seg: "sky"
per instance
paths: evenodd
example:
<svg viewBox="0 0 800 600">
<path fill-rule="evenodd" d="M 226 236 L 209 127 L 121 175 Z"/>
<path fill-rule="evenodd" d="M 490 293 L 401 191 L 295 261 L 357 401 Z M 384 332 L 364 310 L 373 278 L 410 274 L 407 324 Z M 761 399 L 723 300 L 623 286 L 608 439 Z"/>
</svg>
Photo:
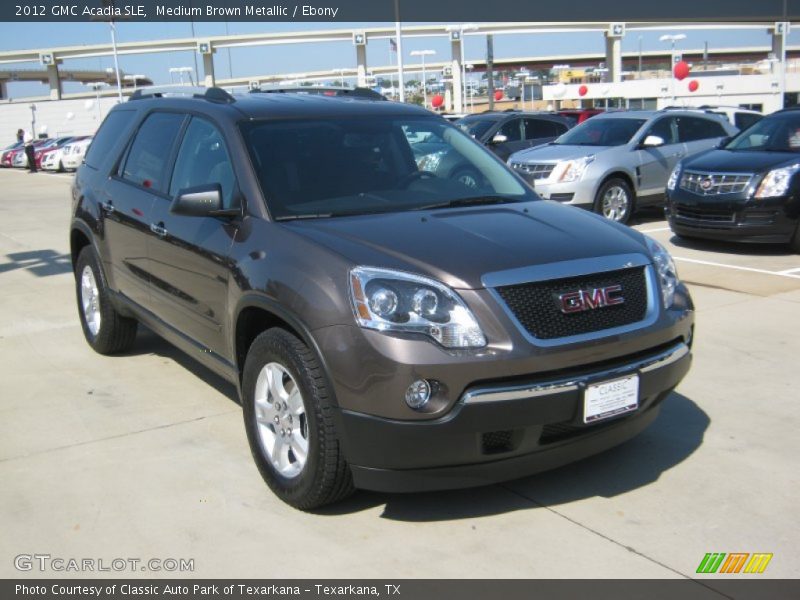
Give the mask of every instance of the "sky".
<svg viewBox="0 0 800 600">
<path fill-rule="evenodd" d="M 321 53 L 319 45 L 303 44 L 241 48 L 219 51 L 215 56 L 215 70 L 218 78 L 350 68 L 355 67 L 355 50 L 350 42 L 325 43 L 325 51 Z M 393 26 L 393 23 L 221 23 L 117 23 L 118 42 L 192 37 L 192 25 L 198 38 L 218 35 L 311 30 L 360 28 L 372 26 Z M 104 43 L 110 42 L 109 26 L 103 23 L 65 23 L 55 26 L 51 23 L 4 23 L 0 24 L 0 51 Z M 496 35 L 494 45 L 496 58 L 595 52 L 604 53 L 603 34 L 585 33 L 521 35 Z M 146 55 L 120 56 L 120 68 L 128 74 L 145 74 L 157 84 L 170 83 L 170 67 L 195 66 L 195 56 L 189 52 L 171 52 Z M 677 48 L 702 48 L 707 41 L 710 48 L 770 45 L 770 38 L 765 29 L 761 30 L 694 30 L 685 32 L 688 37 Z M 419 62 L 409 54 L 414 50 L 431 49 L 438 53 L 428 59 L 432 62 L 444 60 L 450 56 L 449 42 L 443 37 L 437 38 L 403 38 L 404 62 Z M 623 52 L 638 52 L 640 35 L 643 50 L 663 50 L 667 46 L 657 38 L 670 30 L 643 33 L 629 32 L 622 40 Z M 385 65 L 394 60 L 387 40 L 377 40 L 368 45 L 368 65 Z M 102 70 L 113 65 L 112 57 L 64 61 L 63 68 Z M 467 61 L 485 57 L 485 35 L 465 36 L 465 57 Z M 34 83 L 14 83 L 9 86 L 9 94 L 15 97 L 47 94 L 46 86 Z M 800 44 L 800 29 L 789 35 L 788 44 Z M 80 84 L 66 84 L 65 91 L 81 91 Z M 39 68 L 38 64 L 18 64 L 15 68 Z M 11 65 L 0 65 L 0 69 L 7 69 Z"/>
</svg>

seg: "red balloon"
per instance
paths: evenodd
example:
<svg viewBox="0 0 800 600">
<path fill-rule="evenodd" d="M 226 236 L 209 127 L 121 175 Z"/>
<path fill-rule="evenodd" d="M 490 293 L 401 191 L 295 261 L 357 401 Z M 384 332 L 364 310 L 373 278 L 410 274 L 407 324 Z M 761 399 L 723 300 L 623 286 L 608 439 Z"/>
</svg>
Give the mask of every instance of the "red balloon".
<svg viewBox="0 0 800 600">
<path fill-rule="evenodd" d="M 673 71 L 675 78 L 681 81 L 689 76 L 690 70 L 688 63 L 684 61 L 680 61 L 675 64 Z"/>
<path fill-rule="evenodd" d="M 441 107 L 444 102 L 444 99 L 442 95 L 437 94 L 431 99 L 431 103 L 433 108 L 437 108 Z"/>
<path fill-rule="evenodd" d="M 502 90 L 496 90 L 494 93 L 494 99 L 497 101 L 499 101 L 503 99 L 504 93 Z"/>
<path fill-rule="evenodd" d="M 688 88 L 690 92 L 694 92 L 698 90 L 699 88 L 699 84 L 697 80 L 693 80 L 689 82 L 688 87 Z"/>
<path fill-rule="evenodd" d="M 588 92 L 588 87 L 585 85 L 581 85 L 579 88 L 578 92 L 581 97 L 585 96 Z"/>
</svg>

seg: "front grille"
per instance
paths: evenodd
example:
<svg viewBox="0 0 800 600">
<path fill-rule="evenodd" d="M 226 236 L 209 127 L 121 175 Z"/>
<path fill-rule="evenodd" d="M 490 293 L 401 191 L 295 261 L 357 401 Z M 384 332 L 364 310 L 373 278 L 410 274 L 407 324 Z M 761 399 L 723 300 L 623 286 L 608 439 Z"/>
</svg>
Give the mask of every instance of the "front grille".
<svg viewBox="0 0 800 600">
<path fill-rule="evenodd" d="M 680 182 L 680 187 L 685 190 L 698 195 L 705 196 L 728 194 L 738 194 L 745 191 L 753 178 L 753 174 L 701 173 L 703 172 L 686 171 L 682 176 Z"/>
<path fill-rule="evenodd" d="M 554 164 L 531 164 L 512 162 L 511 167 L 515 170 L 525 175 L 530 179 L 537 180 L 549 178 L 556 165 Z"/>
<path fill-rule="evenodd" d="M 677 204 L 674 209 L 676 216 L 682 219 L 721 223 L 731 223 L 735 222 L 735 212 L 727 209 L 723 209 L 699 206 L 688 206 Z"/>
<path fill-rule="evenodd" d="M 554 339 L 595 332 L 636 323 L 644 319 L 647 309 L 647 286 L 644 268 L 639 267 L 584 276 L 501 287 L 495 288 L 516 318 L 529 334 L 539 339 Z M 593 290 L 615 285 L 621 286 L 620 296 L 625 299 L 623 303 L 567 314 L 562 312 L 559 296 L 578 291 L 587 291 L 591 297 Z"/>
<path fill-rule="evenodd" d="M 553 423 L 545 425 L 540 436 L 539 441 L 539 445 L 545 445 L 567 440 L 584 435 L 597 432 L 607 427 L 618 423 L 619 419 L 611 419 L 611 420 L 592 425 L 584 426 L 575 425 L 570 422 L 557 423 Z"/>
</svg>

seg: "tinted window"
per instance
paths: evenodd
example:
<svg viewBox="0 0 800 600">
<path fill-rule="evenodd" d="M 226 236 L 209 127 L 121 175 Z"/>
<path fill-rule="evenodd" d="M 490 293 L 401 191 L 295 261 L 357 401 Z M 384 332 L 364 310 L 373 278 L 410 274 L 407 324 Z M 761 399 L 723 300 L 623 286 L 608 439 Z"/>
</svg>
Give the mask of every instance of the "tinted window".
<svg viewBox="0 0 800 600">
<path fill-rule="evenodd" d="M 675 119 L 671 117 L 668 117 L 657 120 L 648 132 L 646 136 L 657 136 L 663 138 L 665 144 L 673 144 L 678 143 L 678 138 L 677 129 L 675 125 Z"/>
<path fill-rule="evenodd" d="M 101 125 L 86 155 L 85 160 L 86 164 L 94 168 L 98 168 L 102 160 L 108 156 L 114 146 L 124 135 L 131 124 L 135 115 L 135 111 L 131 110 L 116 110 L 109 113 Z"/>
<path fill-rule="evenodd" d="M 553 121 L 542 119 L 533 119 L 529 118 L 524 120 L 525 128 L 525 139 L 550 138 L 554 138 L 564 133 L 568 129 L 565 125 Z"/>
<path fill-rule="evenodd" d="M 754 114 L 748 113 L 736 113 L 734 117 L 735 125 L 739 130 L 744 130 L 751 126 L 763 118 L 761 115 Z"/>
<path fill-rule="evenodd" d="M 521 125 L 522 121 L 521 119 L 512 119 L 501 126 L 497 133 L 508 137 L 507 142 L 521 141 L 522 139 Z"/>
<path fill-rule="evenodd" d="M 183 115 L 168 113 L 154 113 L 147 117 L 139 129 L 129 150 L 122 172 L 123 178 L 136 184 L 159 191 L 166 191 L 167 163 L 177 136 L 184 119 Z"/>
<path fill-rule="evenodd" d="M 465 117 L 456 123 L 464 132 L 478 139 L 485 135 L 492 126 L 496 124 L 497 121 L 497 117 Z"/>
<path fill-rule="evenodd" d="M 689 142 L 713 138 L 724 137 L 728 135 L 720 122 L 696 117 L 680 117 L 677 119 L 679 138 L 680 142 Z"/>
<path fill-rule="evenodd" d="M 235 177 L 229 156 L 223 139 L 219 131 L 208 121 L 194 117 L 186 130 L 176 161 L 169 191 L 170 196 L 174 196 L 184 189 L 215 183 L 220 185 L 223 198 L 223 208 L 230 208 L 234 197 Z"/>
<path fill-rule="evenodd" d="M 596 118 L 590 119 L 572 129 L 557 139 L 555 143 L 563 145 L 600 146 L 618 146 L 627 144 L 646 121 L 644 119 L 614 117 L 610 118 Z"/>
<path fill-rule="evenodd" d="M 725 147 L 727 150 L 738 151 L 760 151 L 764 150 L 790 152 L 800 152 L 800 114 L 789 112 L 763 118 L 754 125 L 740 134 Z"/>
</svg>

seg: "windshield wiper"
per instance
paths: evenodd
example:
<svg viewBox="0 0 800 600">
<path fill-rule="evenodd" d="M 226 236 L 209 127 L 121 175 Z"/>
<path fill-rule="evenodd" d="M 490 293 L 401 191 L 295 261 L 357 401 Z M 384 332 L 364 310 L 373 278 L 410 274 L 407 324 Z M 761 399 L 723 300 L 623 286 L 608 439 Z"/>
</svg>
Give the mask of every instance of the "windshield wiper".
<svg viewBox="0 0 800 600">
<path fill-rule="evenodd" d="M 444 208 L 448 208 L 485 205 L 510 203 L 516 200 L 501 196 L 478 196 L 476 197 L 471 197 L 455 199 L 448 201 L 420 206 L 413 210 L 426 210 Z"/>
<path fill-rule="evenodd" d="M 300 220 L 305 219 L 328 218 L 334 215 L 331 213 L 309 213 L 311 214 L 289 215 L 281 216 L 274 219 L 275 221 L 279 221 Z"/>
</svg>

